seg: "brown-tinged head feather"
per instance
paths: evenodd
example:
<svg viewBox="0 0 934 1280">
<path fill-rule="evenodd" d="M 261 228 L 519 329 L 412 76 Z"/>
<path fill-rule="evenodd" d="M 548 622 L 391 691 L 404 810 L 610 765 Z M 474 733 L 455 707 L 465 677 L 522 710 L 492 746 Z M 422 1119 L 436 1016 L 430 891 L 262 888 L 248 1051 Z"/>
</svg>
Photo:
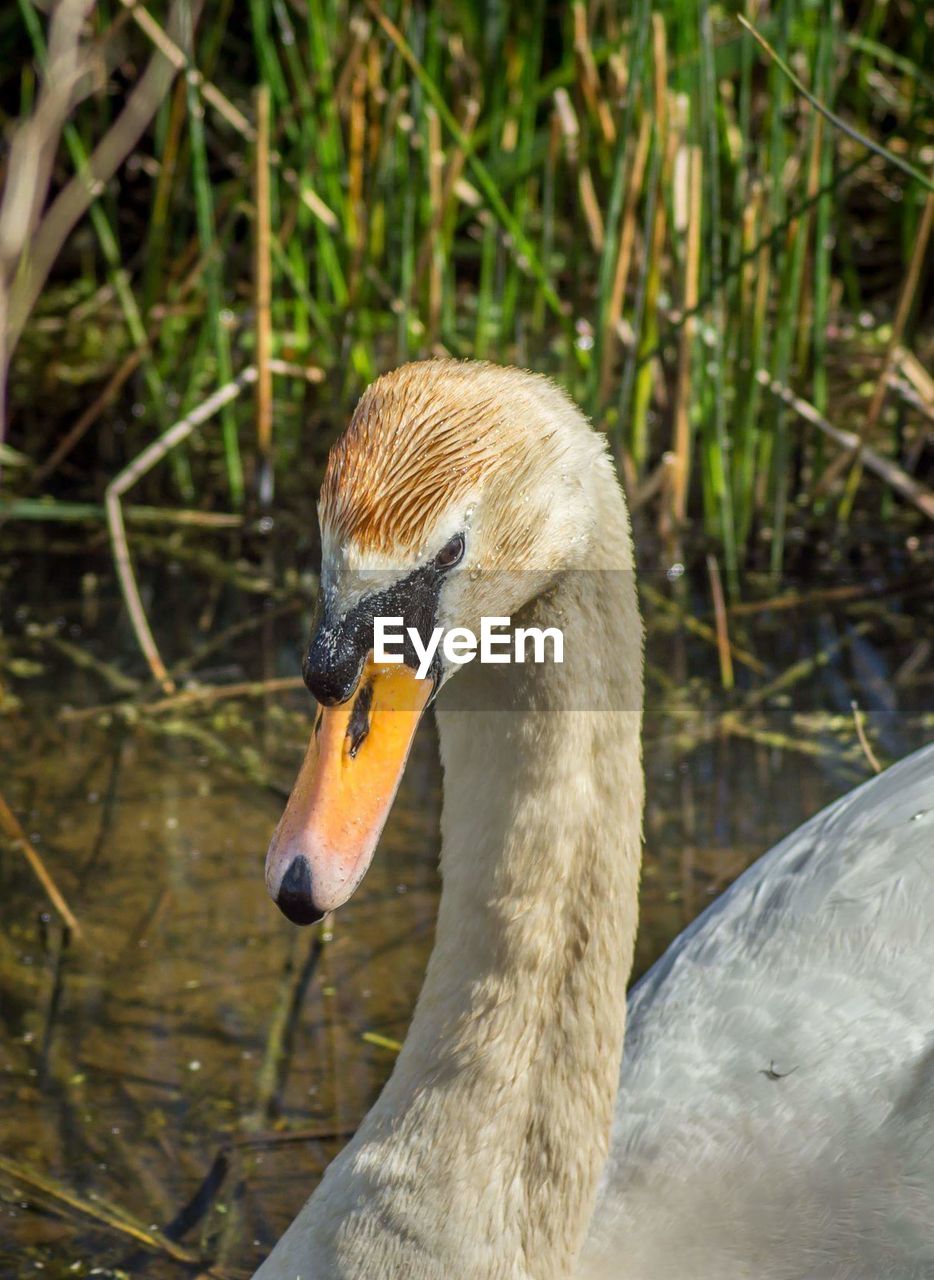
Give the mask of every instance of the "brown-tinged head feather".
<svg viewBox="0 0 934 1280">
<path fill-rule="evenodd" d="M 532 377 L 492 366 L 451 360 L 434 360 L 406 365 L 375 380 L 360 399 L 347 430 L 331 450 L 321 492 L 320 509 L 322 525 L 338 540 L 353 540 L 361 548 L 380 552 L 417 548 L 439 515 L 459 494 L 469 492 L 486 469 L 503 461 L 516 445 L 502 393 L 510 375 L 516 379 Z"/>
</svg>

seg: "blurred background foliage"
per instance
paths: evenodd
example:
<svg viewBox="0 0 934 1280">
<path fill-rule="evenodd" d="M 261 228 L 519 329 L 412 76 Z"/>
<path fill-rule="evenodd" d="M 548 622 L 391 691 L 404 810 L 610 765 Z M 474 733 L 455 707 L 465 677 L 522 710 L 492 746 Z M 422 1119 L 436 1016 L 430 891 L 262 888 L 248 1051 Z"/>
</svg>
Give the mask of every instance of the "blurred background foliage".
<svg viewBox="0 0 934 1280">
<path fill-rule="evenodd" d="M 744 6 L 692 0 L 488 3 L 334 0 L 222 0 L 135 5 L 109 0 L 90 7 L 80 35 L 85 66 L 52 167 L 49 205 L 11 283 L 11 311 L 37 258 L 41 287 L 29 294 L 12 358 L 4 488 L 20 515 L 43 516 L 42 501 L 58 500 L 60 516 L 101 499 L 107 483 L 149 443 L 253 361 L 287 360 L 295 372 L 276 376 L 271 407 L 244 394 L 182 442 L 139 486 L 136 500 L 208 511 L 255 512 L 263 483 L 305 510 L 327 449 L 363 387 L 383 368 L 438 353 L 532 366 L 561 380 L 608 434 L 630 496 L 671 554 L 715 547 L 729 574 L 749 563 L 780 569 L 816 528 L 882 527 L 902 512 L 914 528 L 933 466 L 929 254 L 933 145 L 931 8 L 913 0 L 753 0 Z M 35 106 L 49 24 L 32 0 L 19 0 L 0 15 L 0 101 L 7 138 Z M 115 134 L 120 157 L 63 235 L 42 237 L 51 214 Z M 742 12 L 809 91 L 851 129 L 889 150 L 889 159 L 821 115 L 739 20 Z M 865 471 L 863 448 L 897 465 L 916 498 Z M 157 75 L 148 118 L 131 146 L 134 100 L 145 77 Z"/>
</svg>

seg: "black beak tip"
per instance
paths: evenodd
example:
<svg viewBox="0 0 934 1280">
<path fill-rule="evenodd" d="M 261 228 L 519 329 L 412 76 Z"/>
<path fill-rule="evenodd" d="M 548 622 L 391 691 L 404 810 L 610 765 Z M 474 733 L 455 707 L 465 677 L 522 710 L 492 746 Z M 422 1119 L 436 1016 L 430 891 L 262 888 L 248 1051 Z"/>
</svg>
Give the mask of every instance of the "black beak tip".
<svg viewBox="0 0 934 1280">
<path fill-rule="evenodd" d="M 323 918 L 324 912 L 318 911 L 314 904 L 310 869 L 307 859 L 299 855 L 292 860 L 280 885 L 276 900 L 277 905 L 286 917 L 295 925 L 308 925 L 316 923 Z"/>
</svg>

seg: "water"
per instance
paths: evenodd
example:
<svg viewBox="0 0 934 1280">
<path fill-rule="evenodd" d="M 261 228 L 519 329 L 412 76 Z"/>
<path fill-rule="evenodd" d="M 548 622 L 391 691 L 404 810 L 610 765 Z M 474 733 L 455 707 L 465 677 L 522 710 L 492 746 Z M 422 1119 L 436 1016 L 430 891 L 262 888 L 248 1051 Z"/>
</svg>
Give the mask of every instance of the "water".
<svg viewBox="0 0 934 1280">
<path fill-rule="evenodd" d="M 328 939 L 289 926 L 265 895 L 263 854 L 307 740 L 310 700 L 300 691 L 171 709 L 145 722 L 79 712 L 114 697 L 67 645 L 140 675 L 133 644 L 109 579 L 80 590 L 83 563 L 19 549 L 8 560 L 0 675 L 21 706 L 0 716 L 0 788 L 76 911 L 85 937 L 68 941 L 18 851 L 0 843 L 0 1275 L 191 1275 L 165 1248 L 220 1261 L 212 1274 L 246 1275 L 279 1234 L 377 1094 L 405 1031 L 430 947 L 437 899 L 439 780 L 433 726 L 423 726 L 373 866 L 355 898 L 330 922 Z M 732 618 L 731 635 L 765 674 L 737 665 L 738 694 L 722 692 L 714 646 L 649 602 L 646 762 L 649 802 L 637 972 L 644 971 L 685 924 L 776 839 L 871 772 L 852 725 L 851 698 L 864 709 L 869 740 L 886 762 L 929 740 L 934 724 L 934 662 L 920 647 L 934 619 L 923 556 L 910 579 L 896 556 L 873 587 L 866 575 L 811 579 L 808 591 L 851 585 L 858 599 L 823 598 L 808 607 Z M 191 578 L 159 568 L 143 577 L 165 653 L 180 656 L 196 645 L 199 617 L 210 633 L 263 616 L 262 597 L 231 590 L 195 592 Z M 287 600 L 205 659 L 199 675 L 213 682 L 293 675 L 308 609 Z M 755 706 L 749 694 L 820 650 L 831 655 L 825 665 Z M 710 609 L 706 579 L 685 575 L 683 599 L 692 618 Z M 152 1225 L 179 1239 L 154 1250 L 129 1232 Z M 729 710 L 742 714 L 730 733 L 719 718 Z M 777 588 L 747 583 L 747 594 L 772 594 Z M 669 595 L 662 572 L 651 581 Z"/>
</svg>

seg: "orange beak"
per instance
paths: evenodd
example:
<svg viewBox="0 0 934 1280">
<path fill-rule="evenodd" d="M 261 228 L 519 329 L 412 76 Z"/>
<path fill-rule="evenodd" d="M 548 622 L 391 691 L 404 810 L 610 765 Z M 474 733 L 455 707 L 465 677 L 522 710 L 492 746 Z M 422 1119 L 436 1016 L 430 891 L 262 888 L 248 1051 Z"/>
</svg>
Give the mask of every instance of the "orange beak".
<svg viewBox="0 0 934 1280">
<path fill-rule="evenodd" d="M 286 916 L 296 924 L 310 924 L 348 900 L 366 873 L 398 787 L 416 728 L 434 688 L 432 680 L 418 680 L 409 668 L 400 664 L 378 666 L 368 659 L 352 698 L 333 707 L 319 707 L 309 748 L 266 857 L 266 882 L 269 892 Z"/>
</svg>

